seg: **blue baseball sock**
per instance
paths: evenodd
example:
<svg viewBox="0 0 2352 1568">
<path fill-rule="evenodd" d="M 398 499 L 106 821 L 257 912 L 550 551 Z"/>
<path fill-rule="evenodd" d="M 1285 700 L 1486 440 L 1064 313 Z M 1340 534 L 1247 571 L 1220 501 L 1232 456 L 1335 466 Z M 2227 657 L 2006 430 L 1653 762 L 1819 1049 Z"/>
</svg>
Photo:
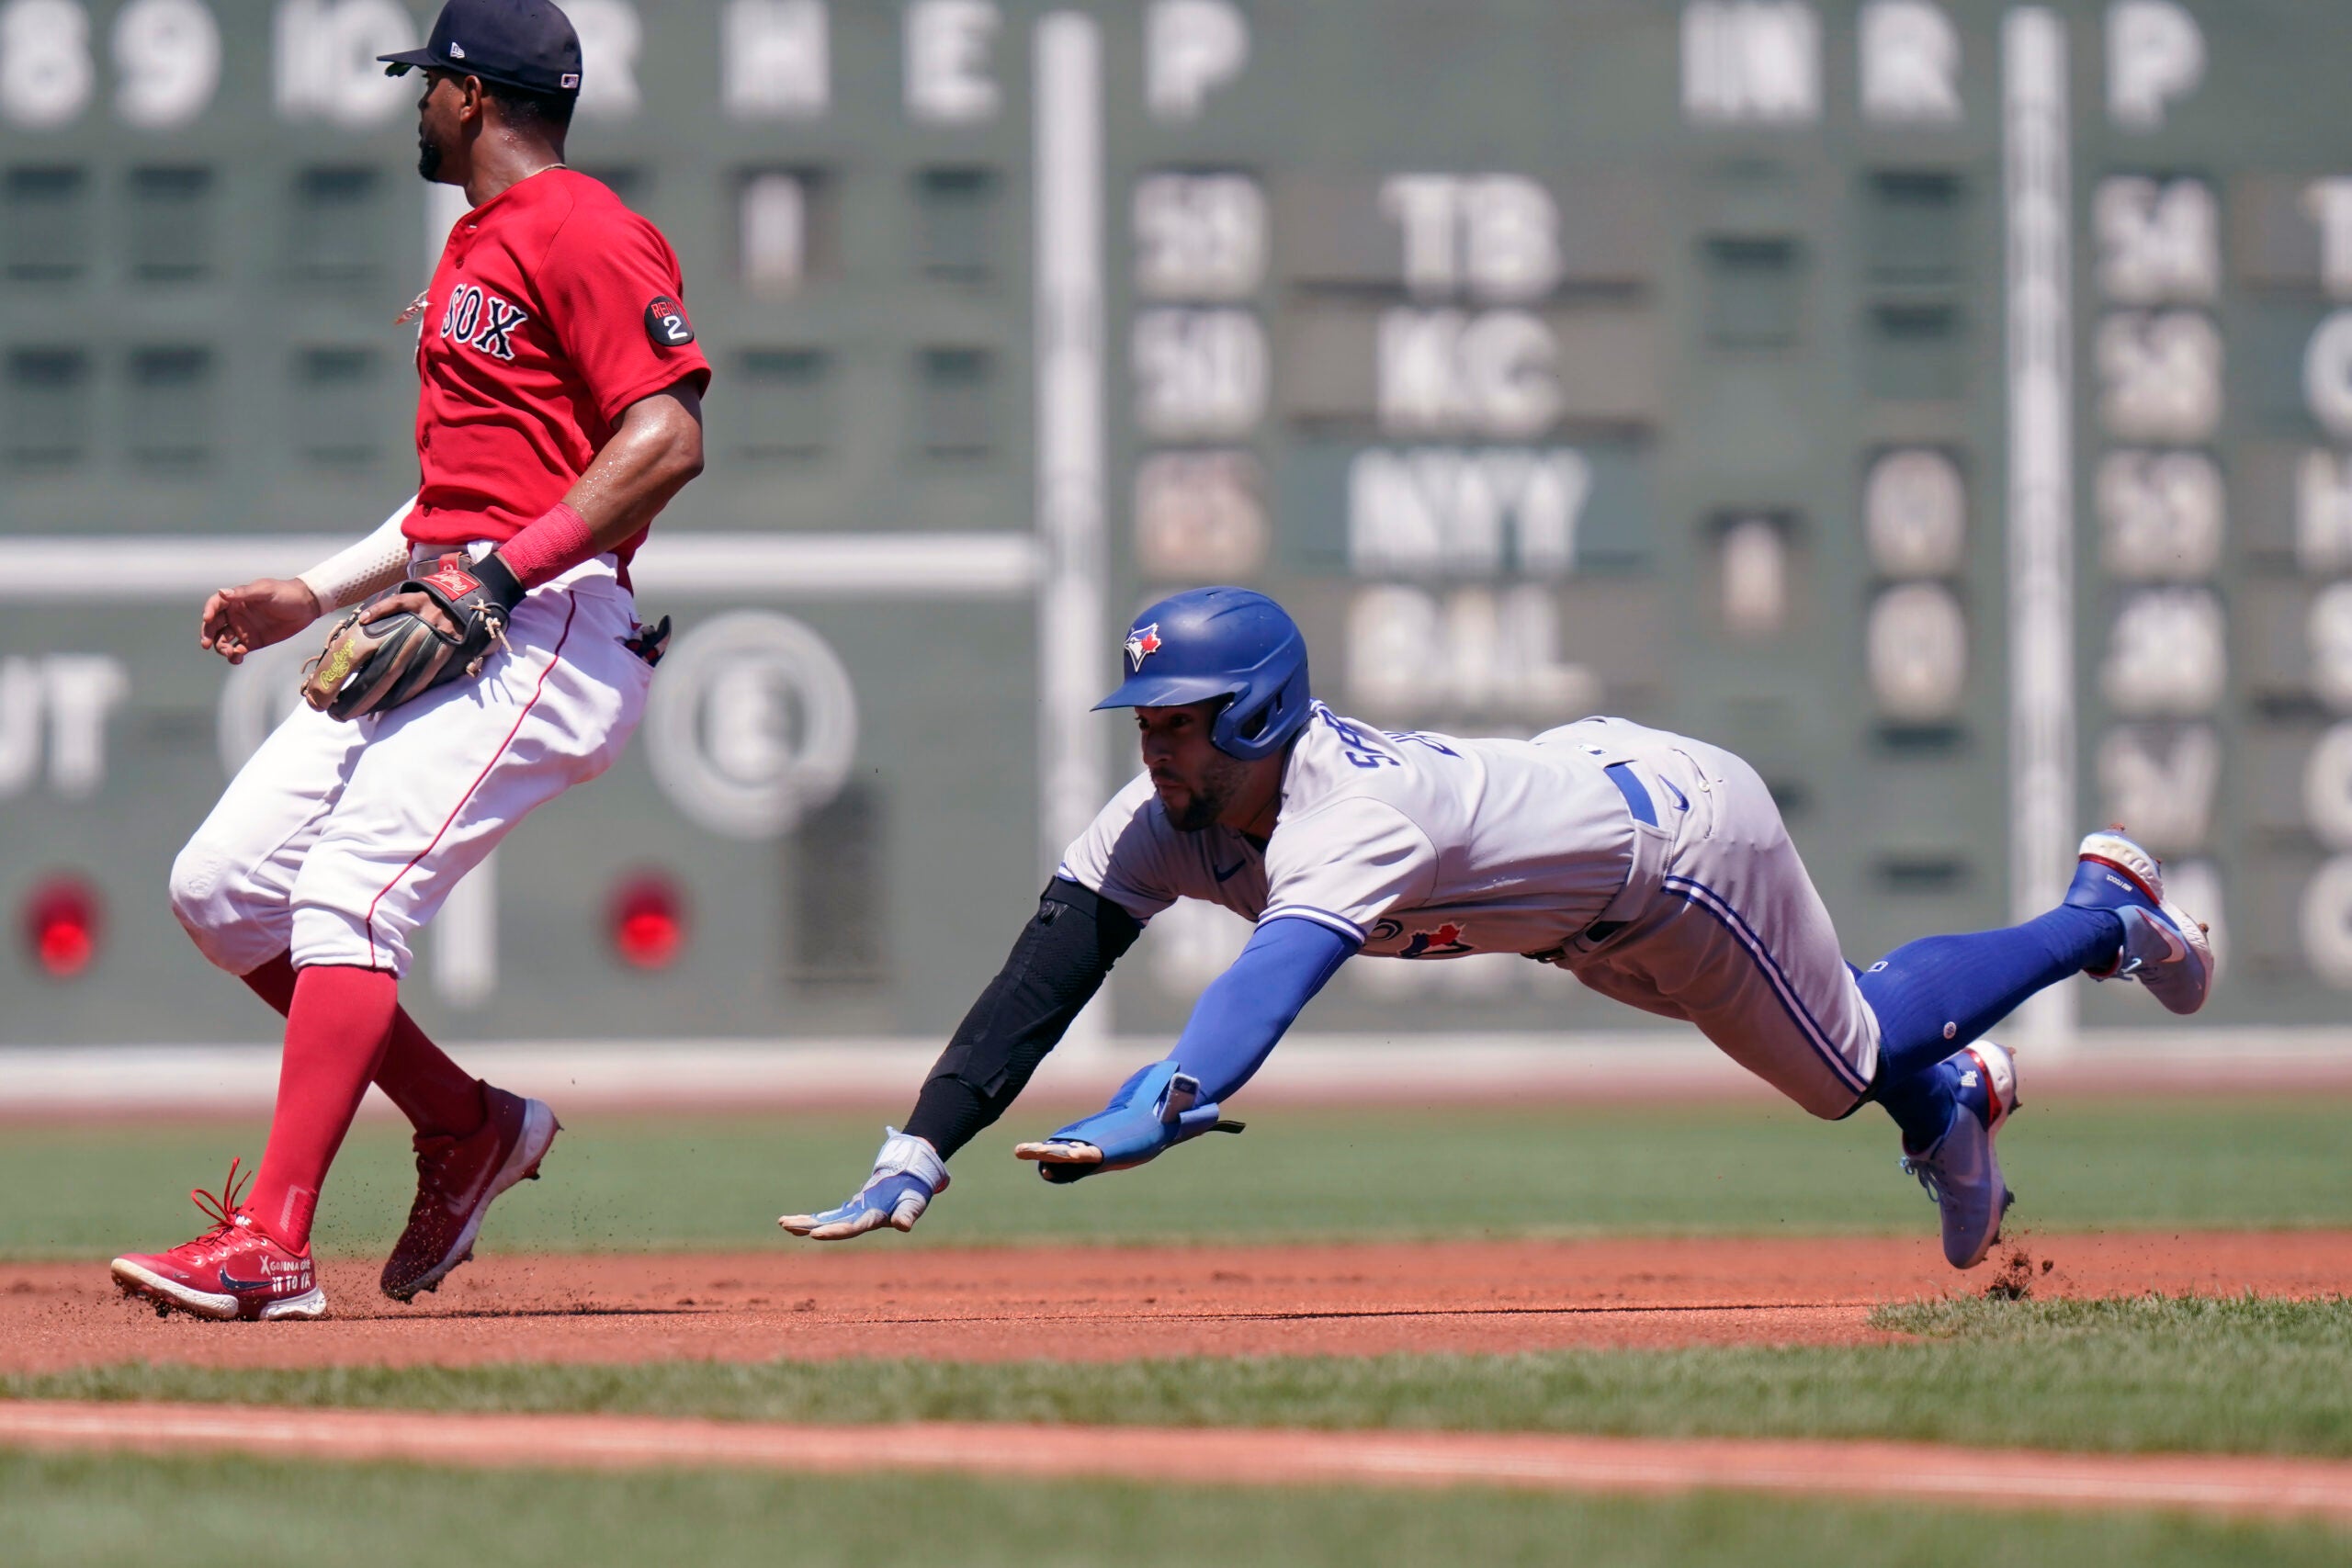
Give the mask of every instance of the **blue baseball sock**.
<svg viewBox="0 0 2352 1568">
<path fill-rule="evenodd" d="M 1973 1090 L 1962 1084 L 1963 1069 L 1960 1062 L 1947 1058 L 1893 1085 L 1882 1085 L 1877 1097 L 1901 1130 L 1905 1152 L 1914 1155 L 1923 1154 L 1941 1138 L 1950 1126 L 1958 1107 L 1964 1104 L 1981 1118 L 1987 1116 L 1987 1106 L 1981 1085 Z"/>
<path fill-rule="evenodd" d="M 2105 967 L 2117 960 L 2122 939 L 2121 922 L 2110 910 L 2062 907 L 2022 925 L 1987 931 L 1927 938 L 1901 946 L 1857 978 L 1881 1025 L 1881 1062 L 1876 1097 L 1896 1122 L 1911 1152 L 1919 1153 L 1943 1135 L 1961 1094 L 1960 1069 L 1945 1062 L 2036 992 L 2090 967 Z"/>
</svg>

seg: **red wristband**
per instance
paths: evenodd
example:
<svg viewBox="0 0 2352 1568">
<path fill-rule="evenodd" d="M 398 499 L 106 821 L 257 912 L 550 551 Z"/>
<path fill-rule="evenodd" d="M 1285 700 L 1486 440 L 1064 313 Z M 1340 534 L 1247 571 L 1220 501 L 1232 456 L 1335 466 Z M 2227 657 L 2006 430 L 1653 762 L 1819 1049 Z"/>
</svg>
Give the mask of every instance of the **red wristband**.
<svg viewBox="0 0 2352 1568">
<path fill-rule="evenodd" d="M 566 502 L 558 503 L 500 547 L 497 552 L 526 589 L 537 588 L 598 553 L 592 532 L 582 515 Z"/>
</svg>

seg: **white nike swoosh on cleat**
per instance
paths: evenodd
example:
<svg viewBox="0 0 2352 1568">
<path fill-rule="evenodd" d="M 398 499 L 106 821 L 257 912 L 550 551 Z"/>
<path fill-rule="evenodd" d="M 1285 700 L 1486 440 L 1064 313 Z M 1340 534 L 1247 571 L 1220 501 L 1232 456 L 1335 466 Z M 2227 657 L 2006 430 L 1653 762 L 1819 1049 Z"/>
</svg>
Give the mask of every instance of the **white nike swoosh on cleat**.
<svg viewBox="0 0 2352 1568">
<path fill-rule="evenodd" d="M 450 1196 L 447 1202 L 447 1212 L 453 1217 L 461 1218 L 468 1214 L 479 1201 L 497 1171 L 495 1167 L 484 1166 L 478 1174 L 474 1181 L 466 1189 Z"/>
</svg>

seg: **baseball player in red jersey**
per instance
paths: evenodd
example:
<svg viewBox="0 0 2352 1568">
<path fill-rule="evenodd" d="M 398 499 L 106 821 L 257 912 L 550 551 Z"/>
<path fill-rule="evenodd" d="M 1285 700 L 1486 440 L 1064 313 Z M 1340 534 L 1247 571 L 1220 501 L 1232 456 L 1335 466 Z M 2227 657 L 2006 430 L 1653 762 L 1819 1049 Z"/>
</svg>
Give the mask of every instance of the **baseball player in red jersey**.
<svg viewBox="0 0 2352 1568">
<path fill-rule="evenodd" d="M 173 908 L 201 950 L 287 1017 L 276 1117 L 250 1193 L 197 1194 L 214 1225 L 170 1252 L 117 1258 L 112 1273 L 126 1291 L 210 1318 L 319 1317 L 326 1310 L 309 1250 L 312 1219 L 326 1173 L 370 1080 L 414 1123 L 419 1191 L 380 1283 L 397 1300 L 433 1287 L 469 1255 L 489 1203 L 537 1168 L 559 1129 L 549 1108 L 474 1079 L 437 1048 L 398 1006 L 413 934 L 523 816 L 610 765 L 638 725 L 660 639 L 637 623 L 628 566 L 651 519 L 702 468 L 700 400 L 710 372 L 684 313 L 678 262 L 662 235 L 603 186 L 563 166 L 563 141 L 581 82 L 579 41 L 568 19 L 545 0 L 449 0 L 424 49 L 385 58 L 392 74 L 421 69 L 420 168 L 425 179 L 464 186 L 471 209 L 454 227 L 429 288 L 419 299 L 418 493 L 370 536 L 297 578 L 262 580 L 214 594 L 203 608 L 200 644 L 232 660 L 296 635 L 323 614 L 371 600 L 331 644 L 378 637 L 427 662 L 361 691 L 346 685 L 332 713 L 300 707 L 249 761 L 173 867 Z M 344 671 L 333 659 L 305 687 L 321 707 Z"/>
</svg>

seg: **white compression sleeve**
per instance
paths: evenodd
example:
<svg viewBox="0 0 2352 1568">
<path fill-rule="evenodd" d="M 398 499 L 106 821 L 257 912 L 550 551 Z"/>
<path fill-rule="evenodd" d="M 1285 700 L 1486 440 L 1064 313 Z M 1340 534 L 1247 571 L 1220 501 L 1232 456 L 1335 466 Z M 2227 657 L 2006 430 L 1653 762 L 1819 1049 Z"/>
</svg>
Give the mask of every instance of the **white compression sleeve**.
<svg viewBox="0 0 2352 1568">
<path fill-rule="evenodd" d="M 361 540 L 300 575 L 298 579 L 311 589 L 323 614 L 346 607 L 401 581 L 413 551 L 402 528 L 418 498 L 411 496 L 382 525 Z"/>
</svg>

